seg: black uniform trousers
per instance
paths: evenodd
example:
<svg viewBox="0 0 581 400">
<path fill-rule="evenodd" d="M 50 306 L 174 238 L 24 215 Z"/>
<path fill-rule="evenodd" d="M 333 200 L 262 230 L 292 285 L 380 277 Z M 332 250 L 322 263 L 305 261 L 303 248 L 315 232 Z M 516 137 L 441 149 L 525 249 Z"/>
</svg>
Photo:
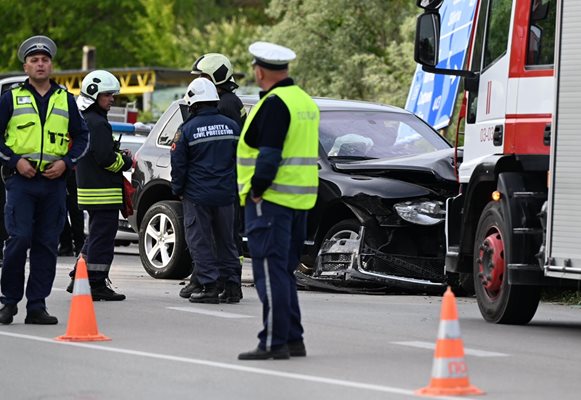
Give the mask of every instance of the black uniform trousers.
<svg viewBox="0 0 581 400">
<path fill-rule="evenodd" d="M 89 216 L 89 232 L 81 252 L 85 257 L 89 277 L 89 281 L 92 287 L 103 285 L 108 277 L 109 272 L 114 256 L 115 237 L 118 229 L 119 213 L 119 209 L 106 209 L 104 210 L 97 209 L 93 210 L 88 210 Z"/>
<path fill-rule="evenodd" d="M 263 306 L 263 329 L 258 333 L 259 347 L 264 350 L 276 349 L 289 342 L 303 341 L 303 328 L 301 324 L 301 316 L 294 273 L 299 263 L 303 245 L 306 237 L 306 224 L 307 212 L 292 209 L 264 200 L 256 204 L 248 197 L 245 208 L 245 223 L 249 249 L 252 260 L 254 283 Z"/>
<path fill-rule="evenodd" d="M 5 181 L 6 193 L 6 200 L 4 216 L 6 229 L 8 234 L 4 249 L 4 262 L 0 281 L 2 294 L 0 301 L 5 304 L 16 304 L 24 297 L 25 273 L 25 266 L 27 259 L 27 253 L 30 248 L 29 258 L 30 272 L 26 286 L 27 310 L 46 309 L 45 300 L 50 294 L 55 276 L 59 237 L 63 227 L 66 213 L 65 199 L 66 195 L 65 176 L 52 180 L 48 179 L 37 173 L 34 178 L 29 179 L 17 174 L 10 177 Z"/>
<path fill-rule="evenodd" d="M 195 263 L 195 276 L 200 284 L 205 285 L 217 283 L 219 281 L 240 284 L 240 274 L 241 266 L 234 234 L 235 209 L 234 204 L 219 207 L 198 205 L 184 198 L 183 202 L 185 231 L 188 248 L 192 259 Z"/>
</svg>

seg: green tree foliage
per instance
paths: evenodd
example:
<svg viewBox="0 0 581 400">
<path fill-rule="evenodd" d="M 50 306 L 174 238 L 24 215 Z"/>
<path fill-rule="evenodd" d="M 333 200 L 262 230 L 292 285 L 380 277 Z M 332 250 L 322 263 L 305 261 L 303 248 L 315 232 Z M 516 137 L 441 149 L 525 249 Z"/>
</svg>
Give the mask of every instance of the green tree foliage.
<svg viewBox="0 0 581 400">
<path fill-rule="evenodd" d="M 313 95 L 381 101 L 402 106 L 404 105 L 415 64 L 413 60 L 413 36 L 416 10 L 415 3 L 407 0 L 363 0 L 359 1 L 343 0 L 272 0 L 266 12 L 278 22 L 270 29 L 265 29 L 261 38 L 288 46 L 297 52 L 298 60 L 292 64 L 292 75 Z"/>
<path fill-rule="evenodd" d="M 188 69 L 196 59 L 204 53 L 213 52 L 223 53 L 229 58 L 235 71 L 243 73 L 248 77 L 252 77 L 251 62 L 251 57 L 247 50 L 249 45 L 256 40 L 260 27 L 249 23 L 246 17 L 235 17 L 230 20 L 224 20 L 210 23 L 201 28 L 194 28 L 184 35 L 180 43 L 180 48 L 184 49 L 184 53 L 188 56 Z"/>
<path fill-rule="evenodd" d="M 135 16 L 144 13 L 144 9 L 140 2 L 132 0 L 101 0 L 97 2 L 78 0 L 33 0 L 22 2 L 11 0 L 0 0 L 0 13 L 2 20 L 0 27 L 0 56 L 2 60 L 1 69 L 7 71 L 21 70 L 22 66 L 17 57 L 17 49 L 21 42 L 29 36 L 42 34 L 49 36 L 57 43 L 58 53 L 55 59 L 55 67 L 59 69 L 77 69 L 81 67 L 83 45 L 94 45 L 97 49 L 97 62 L 100 67 L 120 67 L 132 65 L 135 58 L 135 37 L 130 33 L 135 31 L 136 24 Z"/>
<path fill-rule="evenodd" d="M 30 0 L 26 2 L 11 0 L 0 0 L 0 13 L 3 17 L 0 27 L 0 56 L 3 61 L 0 67 L 2 71 L 18 71 L 23 68 L 17 58 L 17 50 L 20 43 L 29 36 L 42 34 L 51 37 L 58 45 L 58 54 L 55 60 L 55 69 L 80 69 L 82 59 L 82 47 L 89 44 L 97 48 L 97 68 L 152 66 L 161 66 L 177 68 L 189 68 L 193 61 L 192 56 L 208 52 L 210 48 L 230 54 L 243 54 L 252 38 L 243 35 L 253 35 L 259 23 L 267 21 L 264 11 L 266 0 L 103 0 L 95 1 L 73 0 Z"/>
<path fill-rule="evenodd" d="M 19 71 L 22 67 L 15 54 L 19 44 L 30 35 L 44 34 L 54 39 L 60 49 L 54 63 L 57 70 L 80 69 L 83 45 L 91 45 L 97 48 L 97 68 L 156 66 L 175 68 L 190 68 L 196 58 L 207 52 L 222 52 L 230 58 L 236 71 L 246 73 L 246 84 L 253 79 L 247 48 L 251 42 L 261 39 L 287 45 L 298 53 L 298 59 L 290 66 L 293 77 L 313 95 L 371 100 L 400 105 L 404 104 L 415 65 L 412 56 L 413 47 L 414 17 L 418 12 L 414 1 L 404 0 L 119 0 L 86 1 L 82 0 L 31 0 L 24 2 L 0 0 L 0 12 L 4 19 L 0 27 L 1 71 Z"/>
</svg>

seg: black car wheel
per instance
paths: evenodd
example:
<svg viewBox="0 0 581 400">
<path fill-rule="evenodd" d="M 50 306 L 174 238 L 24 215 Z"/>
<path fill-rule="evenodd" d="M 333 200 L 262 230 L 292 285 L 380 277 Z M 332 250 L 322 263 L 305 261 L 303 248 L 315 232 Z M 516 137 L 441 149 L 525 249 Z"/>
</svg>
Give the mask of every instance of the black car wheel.
<svg viewBox="0 0 581 400">
<path fill-rule="evenodd" d="M 537 309 L 540 297 L 540 288 L 535 286 L 509 285 L 508 278 L 507 264 L 510 259 L 510 236 L 511 228 L 510 223 L 503 214 L 501 206 L 498 202 L 490 202 L 484 209 L 481 215 L 476 232 L 474 250 L 474 285 L 479 308 L 482 315 L 486 321 L 495 323 L 512 324 L 526 324 L 531 320 Z"/>
<path fill-rule="evenodd" d="M 182 279 L 191 274 L 192 264 L 185 240 L 182 204 L 178 201 L 162 201 L 155 204 L 146 212 L 139 231 L 139 247 L 142 264 L 149 275 L 155 278 L 168 279 Z"/>
</svg>

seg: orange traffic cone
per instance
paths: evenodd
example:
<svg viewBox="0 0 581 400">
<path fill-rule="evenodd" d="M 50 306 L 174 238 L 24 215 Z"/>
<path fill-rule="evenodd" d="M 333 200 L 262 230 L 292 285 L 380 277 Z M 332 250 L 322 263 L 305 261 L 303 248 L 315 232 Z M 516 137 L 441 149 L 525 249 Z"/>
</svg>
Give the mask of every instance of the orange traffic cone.
<svg viewBox="0 0 581 400">
<path fill-rule="evenodd" d="M 83 257 L 80 257 L 77 263 L 72 300 L 67 328 L 65 335 L 54 338 L 59 341 L 107 341 L 111 339 L 99 333 L 96 320 L 90 288 L 86 263 Z"/>
<path fill-rule="evenodd" d="M 461 338 L 456 301 L 452 291 L 449 286 L 443 297 L 438 337 L 435 350 L 431 381 L 429 385 L 416 391 L 416 394 L 428 396 L 454 396 L 483 394 L 484 392 L 470 384 L 468 376 L 467 366 L 464 360 L 464 351 L 463 342 Z"/>
</svg>

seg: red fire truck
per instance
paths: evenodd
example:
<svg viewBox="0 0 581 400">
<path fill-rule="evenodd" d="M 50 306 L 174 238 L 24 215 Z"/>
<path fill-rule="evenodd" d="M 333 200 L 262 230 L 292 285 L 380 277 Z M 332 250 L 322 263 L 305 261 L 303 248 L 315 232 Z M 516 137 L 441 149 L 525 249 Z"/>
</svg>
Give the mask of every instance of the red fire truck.
<svg viewBox="0 0 581 400">
<path fill-rule="evenodd" d="M 439 8 L 445 0 L 417 0 L 417 4 L 425 10 L 417 22 L 415 58 L 426 72 L 460 76 L 464 78 L 464 99 L 459 116 L 464 127 L 463 158 L 457 157 L 457 174 L 461 189 L 456 197 L 448 199 L 446 225 L 447 243 L 446 270 L 464 275 L 471 274 L 480 311 L 485 320 L 495 323 L 527 324 L 537 311 L 542 286 L 551 285 L 580 288 L 581 276 L 581 0 L 478 0 L 465 70 L 438 69 L 440 23 Z"/>
</svg>

